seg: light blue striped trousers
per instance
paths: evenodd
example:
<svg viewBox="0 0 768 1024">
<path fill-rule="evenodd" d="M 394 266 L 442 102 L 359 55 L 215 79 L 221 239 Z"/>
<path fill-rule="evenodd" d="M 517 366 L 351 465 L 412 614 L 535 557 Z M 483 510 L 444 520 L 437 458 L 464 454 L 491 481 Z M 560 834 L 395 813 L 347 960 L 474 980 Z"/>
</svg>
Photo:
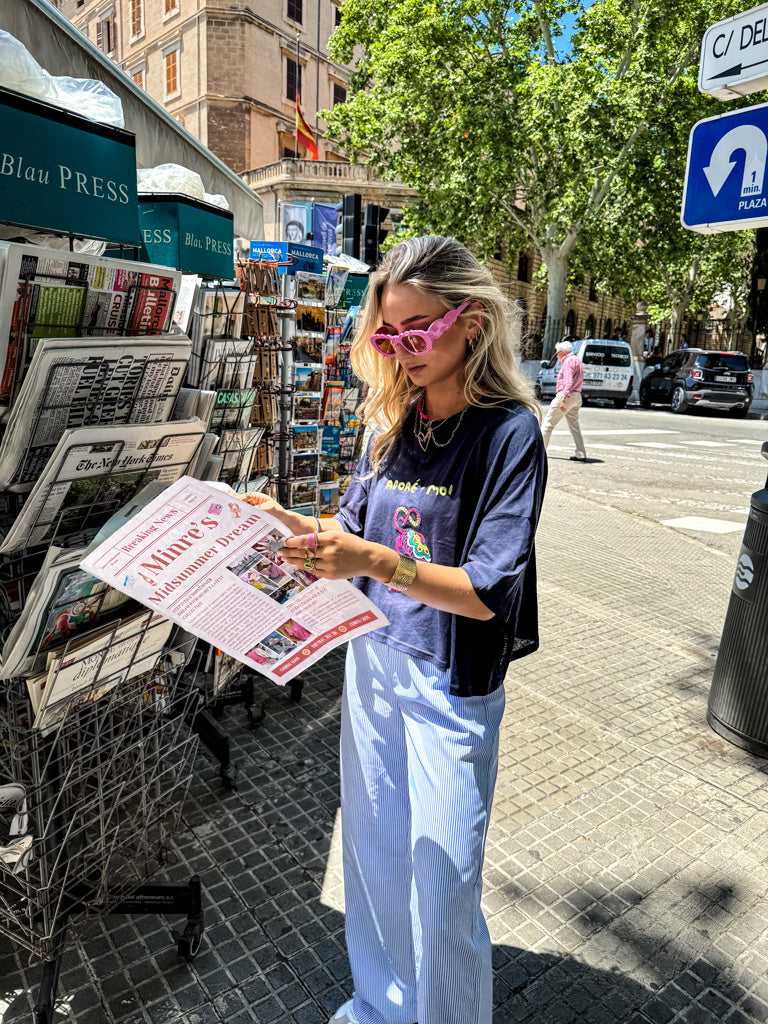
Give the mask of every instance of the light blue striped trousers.
<svg viewBox="0 0 768 1024">
<path fill-rule="evenodd" d="M 498 734 L 504 706 L 503 687 L 488 696 L 465 698 L 450 696 L 447 673 L 365 636 L 349 642 L 341 725 L 341 800 L 347 943 L 355 988 L 352 1013 L 360 1024 L 490 1024 L 492 1016 L 492 976 L 490 936 L 480 908 L 484 849 L 498 762 Z"/>
</svg>

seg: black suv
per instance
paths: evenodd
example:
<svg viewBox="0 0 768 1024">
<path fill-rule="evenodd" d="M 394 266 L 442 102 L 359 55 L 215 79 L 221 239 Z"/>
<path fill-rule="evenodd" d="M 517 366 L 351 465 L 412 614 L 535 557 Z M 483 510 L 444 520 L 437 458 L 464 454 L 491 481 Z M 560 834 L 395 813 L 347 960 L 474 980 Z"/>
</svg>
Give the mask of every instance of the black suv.
<svg viewBox="0 0 768 1024">
<path fill-rule="evenodd" d="M 753 395 L 753 376 L 749 369 L 747 358 L 742 352 L 718 351 L 691 348 L 672 352 L 641 380 L 639 393 L 640 406 L 647 408 L 656 403 L 670 405 L 673 412 L 682 413 L 694 406 L 698 406 L 728 410 L 735 416 L 746 417 Z"/>
</svg>

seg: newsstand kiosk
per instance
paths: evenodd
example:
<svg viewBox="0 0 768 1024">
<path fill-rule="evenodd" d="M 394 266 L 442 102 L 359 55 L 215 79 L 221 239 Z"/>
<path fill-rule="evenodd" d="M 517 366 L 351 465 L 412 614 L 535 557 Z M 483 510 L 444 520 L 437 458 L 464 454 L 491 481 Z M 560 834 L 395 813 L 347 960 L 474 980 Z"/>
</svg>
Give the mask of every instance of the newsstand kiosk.
<svg viewBox="0 0 768 1024">
<path fill-rule="evenodd" d="M 175 936 L 179 953 L 189 960 L 198 950 L 204 930 L 200 880 L 193 877 L 187 886 L 147 884 L 147 879 L 164 864 L 191 776 L 197 738 L 188 727 L 196 688 L 178 684 L 195 642 L 114 603 L 114 597 L 79 569 L 78 557 L 109 518 L 149 480 L 175 479 L 196 459 L 204 428 L 170 422 L 170 413 L 186 359 L 174 356 L 181 335 L 168 333 L 181 275 L 151 264 L 75 254 L 75 238 L 140 247 L 134 135 L 5 90 L 0 90 L 0 132 L 7 148 L 0 176 L 0 222 L 68 238 L 69 247 L 54 250 L 29 243 L 0 243 L 3 274 L 0 294 L 1 458 L 15 466 L 0 494 L 0 610 L 5 663 L 12 638 L 20 671 L 0 681 L 0 932 L 43 962 L 43 978 L 34 1015 L 35 1024 L 51 1024 L 68 919 L 115 913 L 186 913 L 186 926 Z M 27 369 L 45 348 L 51 361 L 50 375 L 34 381 Z M 62 585 L 60 605 L 39 603 L 53 581 Z M 27 415 L 26 447 L 9 454 L 6 439 L 24 437 Z M 66 365 L 56 359 L 56 346 L 67 347 Z M 139 343 L 146 334 L 156 335 L 157 346 Z M 122 354 L 112 362 L 103 353 L 111 347 Z M 162 361 L 150 353 L 168 349 Z"/>
</svg>

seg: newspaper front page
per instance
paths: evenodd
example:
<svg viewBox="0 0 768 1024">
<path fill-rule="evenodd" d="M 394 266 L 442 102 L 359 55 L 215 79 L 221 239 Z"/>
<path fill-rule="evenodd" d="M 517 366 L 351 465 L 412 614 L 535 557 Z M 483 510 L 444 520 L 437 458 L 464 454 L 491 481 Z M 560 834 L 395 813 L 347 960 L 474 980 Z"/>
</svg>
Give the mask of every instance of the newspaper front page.
<svg viewBox="0 0 768 1024">
<path fill-rule="evenodd" d="M 289 533 L 276 518 L 208 484 L 183 476 L 95 549 L 80 563 L 83 569 L 281 685 L 288 682 L 338 644 L 387 624 L 388 620 L 379 609 L 346 580 L 325 581 L 280 561 L 275 552 Z"/>
<path fill-rule="evenodd" d="M 44 339 L 39 343 L 17 398 L 10 412 L 0 448 L 0 487 L 34 482 L 40 475 L 65 430 L 96 424 L 135 424 L 164 422 L 170 418 L 190 354 L 190 341 L 183 335 L 164 335 L 158 337 L 129 339 L 115 338 Z"/>
<path fill-rule="evenodd" d="M 154 480 L 170 483 L 187 472 L 191 460 L 195 457 L 206 426 L 197 419 L 157 424 L 137 425 L 94 426 L 65 431 L 41 475 L 30 492 L 18 516 L 0 543 L 0 553 L 7 553 L 46 542 L 57 542 L 100 525 L 142 487 Z"/>
</svg>

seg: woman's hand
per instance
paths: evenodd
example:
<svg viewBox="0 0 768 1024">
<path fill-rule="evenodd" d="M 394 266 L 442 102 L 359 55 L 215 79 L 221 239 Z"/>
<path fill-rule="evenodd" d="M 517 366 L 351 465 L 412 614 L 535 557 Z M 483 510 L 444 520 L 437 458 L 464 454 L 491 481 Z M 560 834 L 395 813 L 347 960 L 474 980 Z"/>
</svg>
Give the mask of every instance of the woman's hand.
<svg viewBox="0 0 768 1024">
<path fill-rule="evenodd" d="M 366 541 L 356 535 L 336 530 L 330 530 L 315 534 L 310 533 L 288 538 L 279 553 L 281 557 L 295 567 L 309 571 L 320 578 L 331 579 L 349 579 L 360 576 L 368 576 L 383 582 L 390 580 L 398 564 L 398 556 L 394 551 L 382 545 Z"/>
<path fill-rule="evenodd" d="M 251 492 L 237 496 L 252 505 L 257 507 L 275 517 L 293 534 L 306 534 L 308 530 L 313 530 L 316 525 L 314 518 L 288 511 L 274 499 L 261 492 Z"/>
</svg>

